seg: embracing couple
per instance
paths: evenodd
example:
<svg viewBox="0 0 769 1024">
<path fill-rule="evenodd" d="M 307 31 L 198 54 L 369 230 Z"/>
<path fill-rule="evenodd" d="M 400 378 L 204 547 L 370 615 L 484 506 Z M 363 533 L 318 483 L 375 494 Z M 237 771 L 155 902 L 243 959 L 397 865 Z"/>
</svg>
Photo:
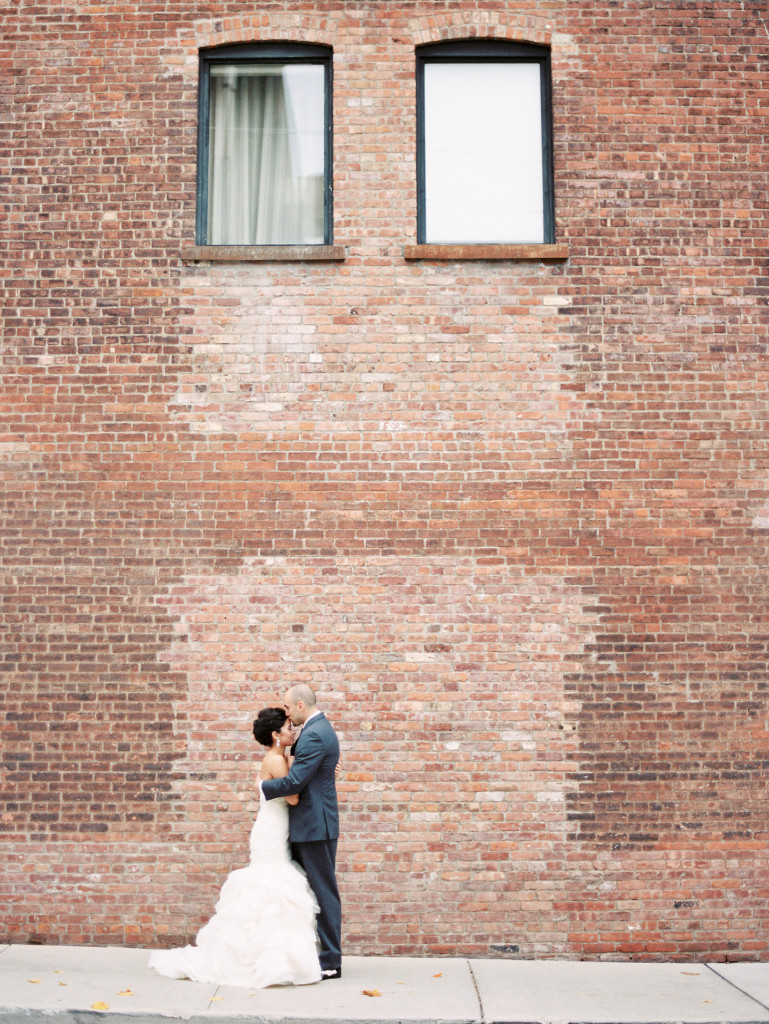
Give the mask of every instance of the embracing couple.
<svg viewBox="0 0 769 1024">
<path fill-rule="evenodd" d="M 221 890 L 214 915 L 199 932 L 194 945 L 151 953 L 149 964 L 164 976 L 251 987 L 312 983 L 341 977 L 341 905 L 335 874 L 339 819 L 335 784 L 340 746 L 333 727 L 316 705 L 315 693 L 308 685 L 298 683 L 285 693 L 285 708 L 265 707 L 253 723 L 254 738 L 266 749 L 260 769 L 260 809 L 250 837 L 250 865 L 230 873 Z"/>
</svg>

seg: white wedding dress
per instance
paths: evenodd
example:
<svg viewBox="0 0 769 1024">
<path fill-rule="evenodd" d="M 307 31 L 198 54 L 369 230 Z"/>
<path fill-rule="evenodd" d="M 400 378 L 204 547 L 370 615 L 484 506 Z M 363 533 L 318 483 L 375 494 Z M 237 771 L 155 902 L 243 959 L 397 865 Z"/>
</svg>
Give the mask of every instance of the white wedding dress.
<svg viewBox="0 0 769 1024">
<path fill-rule="evenodd" d="M 148 965 L 164 976 L 219 984 L 262 988 L 274 985 L 298 985 L 316 983 L 321 978 L 315 920 L 317 904 L 303 871 L 290 857 L 288 835 L 288 805 L 282 797 L 266 802 L 263 796 L 250 839 L 251 860 L 249 866 L 232 871 L 222 886 L 214 915 L 198 933 L 195 944 L 181 948 L 152 952 Z"/>
</svg>

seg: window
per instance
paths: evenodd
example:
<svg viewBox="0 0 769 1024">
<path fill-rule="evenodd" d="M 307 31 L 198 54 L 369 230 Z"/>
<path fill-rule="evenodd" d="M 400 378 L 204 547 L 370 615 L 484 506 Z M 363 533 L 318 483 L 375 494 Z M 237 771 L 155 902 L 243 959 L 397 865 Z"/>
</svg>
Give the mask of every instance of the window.
<svg viewBox="0 0 769 1024">
<path fill-rule="evenodd" d="M 267 43 L 229 46 L 200 51 L 200 65 L 197 221 L 198 245 L 327 245 L 331 243 L 331 49 L 316 45 Z"/>
<path fill-rule="evenodd" d="M 525 244 L 554 242 L 554 229 L 550 73 L 549 50 L 545 47 L 495 40 L 470 40 L 426 45 L 417 49 L 418 169 L 418 243 L 423 244 Z"/>
</svg>

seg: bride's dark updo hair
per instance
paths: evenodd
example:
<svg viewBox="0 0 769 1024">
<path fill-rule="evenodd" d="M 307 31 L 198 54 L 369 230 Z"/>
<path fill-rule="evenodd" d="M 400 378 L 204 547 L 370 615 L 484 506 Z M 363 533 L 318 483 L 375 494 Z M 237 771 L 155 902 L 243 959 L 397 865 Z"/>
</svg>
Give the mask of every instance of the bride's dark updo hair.
<svg viewBox="0 0 769 1024">
<path fill-rule="evenodd" d="M 261 710 L 253 723 L 253 736 L 264 747 L 271 747 L 273 742 L 272 732 L 280 732 L 288 717 L 284 709 L 277 707 L 268 707 Z"/>
</svg>

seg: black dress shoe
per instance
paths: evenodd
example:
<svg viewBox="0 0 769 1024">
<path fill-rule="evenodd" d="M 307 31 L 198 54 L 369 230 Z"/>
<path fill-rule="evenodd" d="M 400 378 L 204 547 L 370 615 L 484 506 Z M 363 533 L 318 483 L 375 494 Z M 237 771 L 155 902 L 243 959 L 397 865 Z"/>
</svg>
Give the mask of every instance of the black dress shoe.
<svg viewBox="0 0 769 1024">
<path fill-rule="evenodd" d="M 322 970 L 321 975 L 321 980 L 325 980 L 340 979 L 342 976 L 342 967 L 337 968 L 329 969 Z"/>
</svg>

